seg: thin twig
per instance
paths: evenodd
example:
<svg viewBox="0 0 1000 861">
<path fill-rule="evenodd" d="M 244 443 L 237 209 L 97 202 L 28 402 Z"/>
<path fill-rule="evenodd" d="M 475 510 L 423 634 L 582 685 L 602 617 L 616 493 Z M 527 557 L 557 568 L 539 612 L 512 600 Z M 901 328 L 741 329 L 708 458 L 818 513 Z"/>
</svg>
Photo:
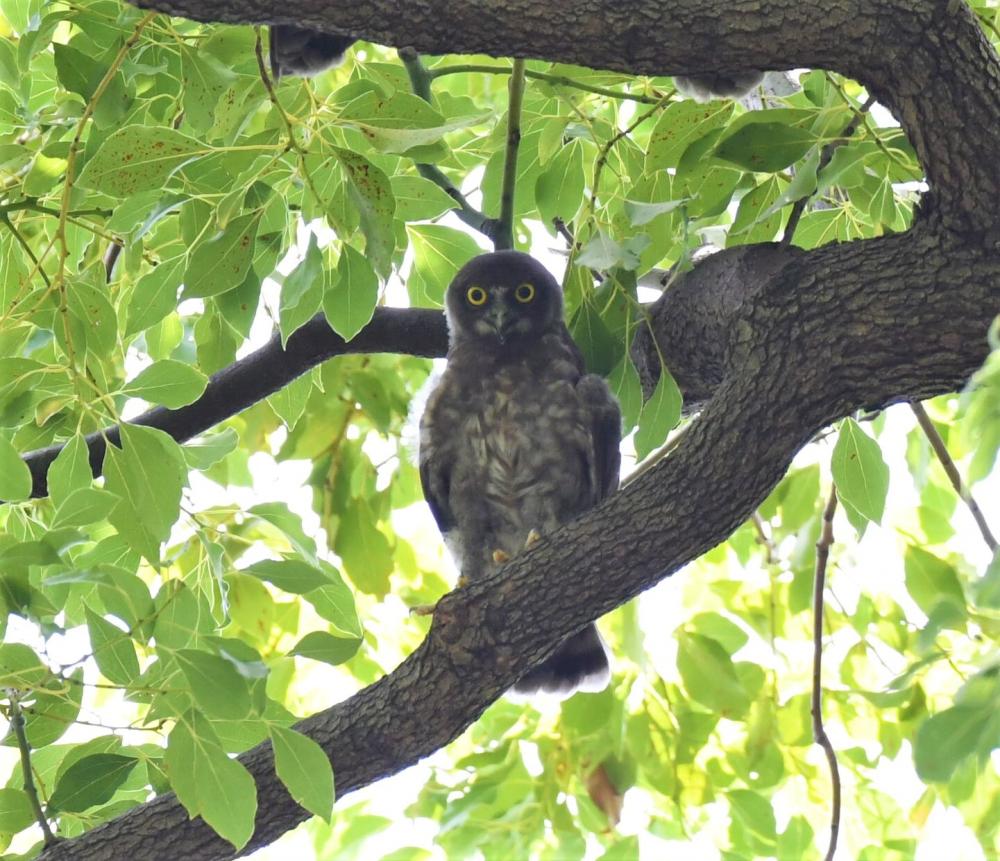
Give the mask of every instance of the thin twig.
<svg viewBox="0 0 1000 861">
<path fill-rule="evenodd" d="M 439 187 L 453 199 L 459 207 L 454 214 L 465 224 L 493 241 L 496 232 L 498 221 L 485 215 L 470 204 L 468 200 L 455 184 L 435 165 L 416 162 L 414 164 L 419 174 Z M 430 83 L 433 77 L 425 68 L 417 52 L 411 48 L 402 48 L 397 52 L 407 71 L 414 94 L 431 103 L 431 94 Z"/>
<path fill-rule="evenodd" d="M 256 27 L 255 54 L 260 78 L 266 89 L 270 102 L 283 121 L 287 132 L 287 148 L 295 150 L 298 157 L 299 167 L 305 182 L 317 203 L 322 204 L 323 200 L 316 187 L 306 161 L 307 152 L 299 142 L 296 136 L 292 119 L 281 104 L 278 98 L 263 55 L 263 47 L 260 27 Z"/>
<path fill-rule="evenodd" d="M 633 101 L 646 104 L 658 104 L 663 96 L 638 94 L 587 84 L 568 77 L 530 70 L 526 70 L 525 74 L 527 78 L 546 82 L 555 85 L 568 87 L 611 98 Z M 427 71 L 428 78 L 434 79 L 448 75 L 460 73 L 510 74 L 513 68 L 509 66 L 497 66 L 485 64 L 458 64 L 454 65 L 442 66 Z"/>
<path fill-rule="evenodd" d="M 839 137 L 824 146 L 816 169 L 817 185 L 818 190 L 820 175 L 830 162 L 837 148 L 844 144 L 855 132 L 874 102 L 874 96 L 869 95 L 865 102 L 859 107 L 854 115 Z M 780 242 L 781 246 L 788 246 L 791 242 L 800 219 L 804 212 L 806 206 L 815 192 L 812 192 L 795 201 Z"/>
<path fill-rule="evenodd" d="M 841 785 L 836 753 L 825 731 L 822 716 L 822 655 L 824 596 L 826 580 L 826 572 L 830 549 L 833 542 L 833 520 L 837 505 L 837 493 L 834 485 L 824 511 L 822 533 L 816 545 L 816 562 L 814 582 L 813 623 L 813 679 L 811 705 L 812 727 L 815 741 L 824 750 L 830 769 L 833 794 L 830 840 L 825 861 L 833 861 L 840 829 L 841 807 Z"/>
<path fill-rule="evenodd" d="M 776 555 L 775 546 L 765 527 L 765 523 L 759 511 L 754 511 L 751 520 L 758 537 L 758 543 L 764 548 L 765 554 L 765 561 L 768 565 L 773 564 Z"/>
<path fill-rule="evenodd" d="M 51 287 L 51 283 L 39 259 L 34 253 L 30 245 L 8 216 L 7 211 L 0 210 L 0 223 L 6 226 L 11 232 L 15 239 L 20 245 L 47 287 Z"/>
<path fill-rule="evenodd" d="M 923 406 L 921 402 L 911 402 L 910 406 L 919 424 L 941 464 L 955 491 L 969 509 L 991 553 L 997 553 L 998 544 L 986 521 L 981 509 L 969 490 L 964 485 L 959 472 L 943 440 Z"/>
<path fill-rule="evenodd" d="M 24 790 L 29 799 L 35 818 L 41 828 L 45 845 L 49 846 L 59 841 L 52 831 L 42 808 L 34 781 L 30 753 L 30 746 L 25 731 L 25 721 L 16 695 L 12 694 L 10 698 L 10 722 L 16 738 L 19 750 L 24 783 Z"/>
<path fill-rule="evenodd" d="M 509 85 L 508 118 L 505 159 L 500 201 L 500 211 L 494 245 L 496 250 L 512 249 L 514 245 L 513 228 L 518 154 L 521 137 L 520 121 L 525 81 L 525 65 L 523 59 L 514 59 Z"/>
</svg>

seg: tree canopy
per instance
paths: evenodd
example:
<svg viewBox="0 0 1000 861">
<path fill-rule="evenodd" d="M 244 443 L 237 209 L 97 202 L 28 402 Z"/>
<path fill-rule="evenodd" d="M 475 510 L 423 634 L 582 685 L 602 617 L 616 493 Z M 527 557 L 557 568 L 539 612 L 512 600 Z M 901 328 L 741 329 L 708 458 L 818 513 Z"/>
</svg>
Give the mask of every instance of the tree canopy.
<svg viewBox="0 0 1000 861">
<path fill-rule="evenodd" d="M 222 858 L 264 847 L 307 819 L 295 836 L 325 858 L 656 859 L 692 846 L 698 858 L 816 858 L 909 859 L 947 834 L 950 850 L 990 859 L 1000 854 L 1000 557 L 995 536 L 1000 528 L 1000 209 L 1000 11 L 995 0 L 775 0 L 768 4 L 695 0 L 545 4 L 537 0 L 344 3 L 144 0 L 151 12 L 112 0 L 0 0 L 0 680 L 3 735 L 0 848 L 14 858 Z M 495 244 L 533 252 L 563 280 L 568 324 L 592 371 L 605 375 L 623 406 L 626 484 L 610 501 L 513 559 L 495 576 L 456 590 L 413 465 L 412 415 L 446 338 L 441 296 L 460 265 Z M 614 654 L 611 687 L 558 702 L 515 702 L 502 693 L 573 631 L 597 617 Z M 265 23 L 299 23 L 359 37 L 343 66 L 308 80 L 270 76 Z M 776 69 L 748 99 L 695 103 L 669 77 L 719 68 Z M 411 782 L 380 796 L 379 782 L 431 755 Z M 441 600 L 431 620 L 407 609 Z"/>
</svg>

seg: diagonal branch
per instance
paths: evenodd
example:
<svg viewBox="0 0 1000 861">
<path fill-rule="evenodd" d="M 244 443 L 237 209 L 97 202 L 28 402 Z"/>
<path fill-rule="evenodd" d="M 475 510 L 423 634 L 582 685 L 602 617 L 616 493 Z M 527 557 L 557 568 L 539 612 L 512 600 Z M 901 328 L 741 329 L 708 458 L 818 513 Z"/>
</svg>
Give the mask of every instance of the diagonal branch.
<svg viewBox="0 0 1000 861">
<path fill-rule="evenodd" d="M 437 311 L 424 309 L 376 308 L 372 321 L 350 342 L 346 342 L 332 330 L 321 313 L 294 333 L 282 348 L 280 335 L 275 334 L 267 345 L 213 375 L 201 397 L 191 405 L 177 409 L 157 407 L 133 419 L 131 423 L 156 428 L 165 432 L 179 442 L 189 440 L 279 390 L 313 367 L 334 356 L 355 353 L 390 352 L 429 357 L 443 356 L 447 348 L 447 334 L 443 314 Z M 24 458 L 32 475 L 32 497 L 47 496 L 47 469 L 64 446 L 56 445 L 27 454 Z M 116 426 L 89 435 L 87 439 L 94 476 L 101 474 L 107 441 L 120 446 L 120 433 Z"/>
<path fill-rule="evenodd" d="M 601 506 L 549 536 L 491 576 L 449 594 L 439 604 L 428 637 L 396 670 L 348 700 L 299 724 L 333 759 L 340 797 L 407 767 L 455 738 L 528 668 L 548 656 L 567 635 L 648 588 L 721 541 L 750 516 L 782 476 L 795 453 L 823 426 L 860 408 L 955 390 L 979 367 L 987 352 L 985 333 L 1000 302 L 1000 263 L 962 245 L 950 249 L 926 230 L 900 236 L 825 248 L 809 254 L 771 247 L 773 258 L 741 303 L 730 301 L 729 331 L 716 352 L 720 379 L 709 401 L 669 456 Z M 127 857 L 139 861 L 193 857 L 206 860 L 231 858 L 233 849 L 199 820 L 191 822 L 173 795 L 165 795 L 40 856 L 46 861 Z M 245 852 L 268 843 L 308 815 L 290 800 L 274 774 L 271 748 L 265 743 L 239 757 L 258 783 L 259 803 L 255 835 Z M 667 333 L 672 322 L 659 304 L 653 329 Z M 684 293 L 683 278 L 670 292 Z"/>
<path fill-rule="evenodd" d="M 916 149 L 933 188 L 963 228 L 995 226 L 999 217 L 994 203 L 1000 193 L 995 129 L 1000 128 L 1000 75 L 995 54 L 968 5 L 960 0 L 837 0 L 821 4 L 796 0 L 673 0 L 668 6 L 660 0 L 589 0 L 582 15 L 578 4 L 540 4 L 535 0 L 430 0 L 406 5 L 405 17 L 397 0 L 368 0 L 364 3 L 331 3 L 326 0 L 140 0 L 138 5 L 200 20 L 248 23 L 290 23 L 352 34 L 384 45 L 408 45 L 425 54 L 486 54 L 496 57 L 538 58 L 639 74 L 696 74 L 723 68 L 822 68 L 837 71 L 861 81 L 900 121 Z"/>
</svg>

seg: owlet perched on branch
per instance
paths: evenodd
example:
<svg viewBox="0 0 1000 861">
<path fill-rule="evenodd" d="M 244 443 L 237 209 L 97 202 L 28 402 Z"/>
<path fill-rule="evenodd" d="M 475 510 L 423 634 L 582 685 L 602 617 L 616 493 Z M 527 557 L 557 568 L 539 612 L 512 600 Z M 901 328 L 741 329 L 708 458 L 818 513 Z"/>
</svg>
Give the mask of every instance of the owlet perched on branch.
<svg viewBox="0 0 1000 861">
<path fill-rule="evenodd" d="M 290 25 L 271 25 L 270 54 L 272 72 L 276 78 L 284 76 L 312 76 L 340 63 L 346 51 L 356 40 L 353 36 L 336 35 Z M 741 99 L 760 83 L 765 73 L 757 70 L 735 70 L 711 72 L 692 76 L 675 76 L 674 80 L 679 93 L 701 102 L 722 98 Z"/>
<path fill-rule="evenodd" d="M 603 379 L 585 372 L 582 357 L 563 321 L 561 288 L 548 271 L 534 259 L 518 252 L 504 251 L 475 257 L 459 271 L 447 290 L 446 310 L 450 334 L 447 369 L 430 396 L 420 426 L 419 466 L 424 495 L 464 579 L 472 580 L 494 570 L 543 535 L 594 506 L 616 489 L 619 479 L 621 423 L 620 409 Z M 554 655 L 527 673 L 513 688 L 522 694 L 542 691 L 565 694 L 577 689 L 600 690 L 609 679 L 608 655 L 593 623 L 564 642 Z"/>
</svg>

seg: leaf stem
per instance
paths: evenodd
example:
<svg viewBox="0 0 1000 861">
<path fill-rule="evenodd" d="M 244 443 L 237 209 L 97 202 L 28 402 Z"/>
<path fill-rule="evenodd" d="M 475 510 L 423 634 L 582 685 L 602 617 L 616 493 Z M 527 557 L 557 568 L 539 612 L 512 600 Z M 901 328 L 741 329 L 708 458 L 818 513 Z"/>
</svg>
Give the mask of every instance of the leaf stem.
<svg viewBox="0 0 1000 861">
<path fill-rule="evenodd" d="M 965 487 L 960 474 L 943 440 L 923 406 L 921 402 L 912 402 L 910 406 L 919 424 L 941 464 L 954 490 L 966 505 L 973 517 L 991 553 L 997 553 L 998 543 L 988 525 L 981 509 L 969 490 Z"/>
<path fill-rule="evenodd" d="M 498 224 L 497 220 L 488 217 L 473 207 L 455 184 L 435 165 L 418 162 L 413 162 L 417 172 L 424 178 L 434 183 L 453 199 L 458 206 L 456 216 L 465 224 L 493 241 Z M 411 48 L 401 48 L 398 53 L 408 73 L 414 93 L 429 103 L 432 99 L 430 84 L 433 77 L 426 69 L 416 51 Z"/>
</svg>

